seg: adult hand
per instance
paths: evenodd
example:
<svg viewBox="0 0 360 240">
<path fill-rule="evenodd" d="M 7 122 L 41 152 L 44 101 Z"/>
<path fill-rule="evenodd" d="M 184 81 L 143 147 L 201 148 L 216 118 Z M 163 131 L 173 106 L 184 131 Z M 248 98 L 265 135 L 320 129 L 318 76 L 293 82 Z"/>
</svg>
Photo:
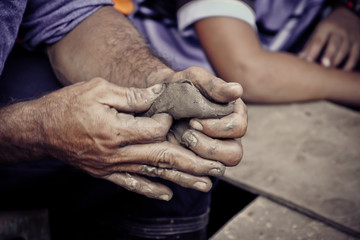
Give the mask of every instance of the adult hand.
<svg viewBox="0 0 360 240">
<path fill-rule="evenodd" d="M 175 73 L 166 80 L 171 81 L 177 81 L 183 79 L 189 80 L 206 96 L 215 101 L 223 103 L 235 101 L 233 113 L 222 118 L 196 119 L 191 119 L 190 125 L 193 129 L 188 130 L 183 134 L 182 139 L 189 147 L 193 151 L 198 155 L 204 158 L 218 161 L 227 166 L 233 166 L 239 163 L 243 154 L 241 143 L 236 139 L 241 137 L 245 134 L 247 127 L 247 108 L 240 98 L 243 91 L 241 85 L 237 83 L 228 83 L 214 76 L 202 68 L 196 67 L 192 67 L 183 71 Z"/>
<path fill-rule="evenodd" d="M 165 186 L 151 181 L 143 176 L 154 176 L 169 180 L 181 185 L 203 191 L 209 191 L 211 187 L 211 182 L 207 175 L 220 176 L 224 173 L 224 167 L 221 163 L 205 159 L 196 155 L 190 150 L 166 141 L 166 136 L 172 123 L 172 118 L 167 114 L 158 114 L 151 117 L 137 117 L 132 114 L 147 110 L 162 91 L 162 84 L 145 89 L 119 87 L 102 79 L 98 78 L 88 81 L 75 84 L 54 92 L 34 101 L 35 107 L 42 112 L 40 125 L 42 129 L 41 140 L 44 149 L 48 149 L 48 153 L 54 157 L 83 170 L 96 177 L 106 179 L 135 192 L 154 198 L 169 200 L 172 196 L 171 190 Z"/>
<path fill-rule="evenodd" d="M 319 57 L 321 57 L 321 64 L 326 67 L 336 67 L 345 60 L 343 70 L 352 70 L 358 61 L 359 60 L 360 44 L 360 18 L 344 7 L 340 7 L 335 9 L 329 16 L 319 23 L 302 52 L 298 55 L 301 57 L 309 61 L 314 61 Z M 324 52 L 322 56 L 320 55 L 324 48 Z"/>
</svg>

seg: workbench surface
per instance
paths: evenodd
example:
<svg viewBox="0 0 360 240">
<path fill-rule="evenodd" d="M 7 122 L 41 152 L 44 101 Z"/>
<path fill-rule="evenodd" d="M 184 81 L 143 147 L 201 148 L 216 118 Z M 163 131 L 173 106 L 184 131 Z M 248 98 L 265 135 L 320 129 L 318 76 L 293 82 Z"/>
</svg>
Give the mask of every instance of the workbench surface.
<svg viewBox="0 0 360 240">
<path fill-rule="evenodd" d="M 295 210 L 299 213 L 315 219 L 351 236 L 360 236 L 360 112 L 355 111 L 326 101 L 295 104 L 271 105 L 248 105 L 249 122 L 247 134 L 242 140 L 244 155 L 242 162 L 238 166 L 229 168 L 225 172 L 224 180 L 244 189 L 270 199 L 281 205 Z"/>
</svg>

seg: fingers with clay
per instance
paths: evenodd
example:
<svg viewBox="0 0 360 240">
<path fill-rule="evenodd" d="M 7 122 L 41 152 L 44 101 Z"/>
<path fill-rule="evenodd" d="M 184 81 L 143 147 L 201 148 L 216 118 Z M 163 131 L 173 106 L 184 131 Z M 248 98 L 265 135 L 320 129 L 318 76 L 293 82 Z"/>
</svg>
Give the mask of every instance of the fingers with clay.
<svg viewBox="0 0 360 240">
<path fill-rule="evenodd" d="M 200 156 L 204 158 L 213 160 L 218 161 L 222 163 L 227 166 L 235 166 L 240 162 L 243 155 L 242 146 L 240 140 L 223 140 L 215 139 L 211 138 L 200 132 L 193 130 L 187 130 L 182 136 L 182 140 L 192 151 L 196 153 Z"/>
<path fill-rule="evenodd" d="M 211 101 L 201 94 L 199 90 L 188 80 L 181 80 L 181 81 L 170 83 L 165 83 L 166 88 L 161 94 L 153 103 L 150 108 L 143 116 L 148 117 L 152 116 L 158 113 L 169 113 L 175 120 L 186 118 L 212 118 L 225 116 L 233 112 L 234 107 L 234 103 L 219 104 Z"/>
<path fill-rule="evenodd" d="M 191 67 L 183 71 L 176 73 L 173 78 L 177 81 L 180 79 L 185 79 L 191 81 L 202 94 L 206 96 L 210 99 L 220 103 L 227 103 L 235 100 L 241 97 L 243 90 L 241 85 L 237 83 L 232 82 L 228 83 L 219 78 L 216 77 L 204 69 L 199 67 Z"/>
<path fill-rule="evenodd" d="M 184 172 L 196 176 L 212 176 L 219 177 L 224 174 L 225 168 L 223 164 L 202 158 L 191 151 L 182 147 L 182 146 L 165 141 L 163 142 L 152 144 L 129 145 L 122 148 L 117 155 L 124 163 L 133 164 L 143 164 L 160 168 L 169 169 L 175 169 L 178 171 Z M 125 169 L 120 165 L 113 164 L 108 170 L 109 172 L 116 171 L 122 171 Z M 143 168 L 141 172 L 137 171 L 134 173 L 144 174 Z"/>
<path fill-rule="evenodd" d="M 200 119 L 198 118 L 190 120 L 190 126 L 194 129 L 198 130 L 211 137 L 222 138 L 239 138 L 243 136 L 246 132 L 247 128 L 247 107 L 241 99 L 237 99 L 234 104 L 234 111 L 228 115 L 221 118 L 212 118 Z"/>
<path fill-rule="evenodd" d="M 206 192 L 210 190 L 212 186 L 212 182 L 208 177 L 204 177 L 196 176 L 177 170 L 173 169 L 162 168 L 143 164 L 125 164 L 121 166 L 121 171 L 129 174 L 132 176 L 138 176 L 137 174 L 150 177 L 158 177 L 167 180 L 171 181 L 177 184 L 187 188 L 192 188 L 199 191 Z M 152 194 L 151 198 L 159 198 L 166 193 L 169 197 L 172 195 L 168 193 L 171 192 L 167 187 L 162 187 L 162 185 L 158 183 L 151 184 L 153 183 L 151 181 L 147 181 L 145 185 L 149 187 L 141 187 L 145 184 L 140 184 L 143 183 L 139 181 L 140 186 L 133 186 L 139 191 L 145 191 L 141 193 L 147 196 Z M 150 188 L 151 185 L 151 189 L 156 189 L 156 192 L 147 192 L 146 190 Z M 108 178 L 112 175 L 105 177 Z M 133 183 L 137 183 L 134 180 Z M 115 172 L 117 170 L 112 170 Z M 111 174 L 116 175 L 117 174 Z"/>
<path fill-rule="evenodd" d="M 151 179 L 145 181 L 141 176 L 157 177 L 171 181 L 181 186 L 205 192 L 209 191 L 212 186 L 210 179 L 203 176 L 212 176 L 219 177 L 224 174 L 225 168 L 223 164 L 205 159 L 182 147 L 168 142 L 162 142 L 160 143 L 130 145 L 119 148 L 112 156 L 111 160 L 100 168 L 89 163 L 85 163 L 80 167 L 95 177 L 106 179 L 111 181 L 132 191 L 140 193 L 149 197 L 165 200 L 169 200 L 172 195 L 171 190 L 160 184 L 151 182 Z"/>
<path fill-rule="evenodd" d="M 114 173 L 103 178 L 108 180 L 129 190 L 146 196 L 152 198 L 168 201 L 172 198 L 173 194 L 172 190 L 166 186 L 160 183 L 154 182 L 147 178 L 140 176 L 136 174 L 128 173 L 132 171 L 129 171 L 125 173 Z M 161 175 L 163 179 L 167 179 L 176 183 L 180 185 L 186 187 L 190 187 L 197 190 L 201 191 L 206 192 L 210 190 L 212 186 L 211 180 L 206 177 L 202 177 L 198 179 L 193 179 L 192 180 L 193 176 L 185 173 L 180 173 L 175 170 L 156 168 L 144 165 L 137 167 L 141 169 L 147 169 L 143 172 L 149 172 L 149 174 L 144 174 L 142 175 L 152 176 Z M 181 181 L 174 181 L 174 178 L 181 178 Z M 179 184 L 180 183 L 185 183 L 183 184 Z"/>
<path fill-rule="evenodd" d="M 125 188 L 126 189 L 146 196 L 150 198 L 154 198 L 156 199 L 168 201 L 172 198 L 173 194 L 171 190 L 166 186 L 162 184 L 153 182 L 143 177 L 136 175 L 128 173 L 114 173 L 103 178 Z"/>
<path fill-rule="evenodd" d="M 197 118 L 192 120 L 192 127 L 197 130 L 202 131 L 209 136 L 225 138 L 235 138 L 243 136 L 246 130 L 247 122 L 247 115 L 246 107 L 240 98 L 233 102 L 222 104 L 212 102 L 203 96 L 197 88 L 190 81 L 184 80 L 171 83 L 166 83 L 166 88 L 158 98 L 154 102 L 148 111 L 143 116 L 149 117 L 159 113 L 168 113 L 173 116 L 176 120 L 182 119 Z M 183 129 L 188 127 L 182 123 L 179 127 L 175 126 L 174 131 L 175 135 L 179 135 Z"/>
<path fill-rule="evenodd" d="M 233 140 L 223 140 L 213 139 L 209 137 L 224 138 L 238 138 L 244 135 L 247 127 L 247 111 L 245 105 L 240 98 L 234 102 L 226 104 L 220 104 L 212 102 L 205 98 L 195 86 L 190 82 L 185 80 L 166 84 L 167 87 L 146 113 L 145 116 L 151 115 L 160 112 L 168 112 L 178 121 L 174 123 L 171 129 L 171 133 L 168 138 L 170 142 L 178 142 L 188 147 L 199 156 L 207 159 L 219 161 L 226 165 L 231 166 L 236 165 L 241 160 L 242 154 L 242 148 L 240 142 Z M 203 132 L 203 133 L 193 130 L 189 130 L 188 118 L 195 118 L 190 121 L 190 125 L 195 129 Z"/>
<path fill-rule="evenodd" d="M 185 131 L 182 136 L 182 141 L 191 149 L 202 157 L 219 161 L 228 166 L 236 166 L 240 161 L 243 154 L 242 146 L 239 139 L 237 140 L 232 140 L 230 139 L 240 138 L 245 134 L 247 127 L 247 108 L 241 99 L 238 99 L 234 105 L 234 112 L 222 118 L 216 119 L 190 119 L 190 127 L 202 132 L 191 130 Z M 209 137 L 222 138 L 229 138 L 226 140 L 213 139 Z M 207 134 L 205 135 L 200 132 Z"/>
<path fill-rule="evenodd" d="M 220 119 L 195 119 L 190 120 L 190 126 L 188 120 L 181 120 L 176 122 L 171 128 L 171 133 L 170 137 L 172 137 L 181 144 L 186 146 L 201 157 L 221 162 L 222 163 L 227 166 L 236 166 L 240 161 L 243 154 L 242 146 L 239 139 L 235 140 L 232 138 L 239 137 L 245 134 L 247 122 L 246 121 L 246 117 L 239 117 L 244 108 L 239 107 L 244 104 L 240 101 L 235 104 L 235 109 L 239 108 L 240 112 L 236 112 Z M 191 125 L 200 124 L 201 120 L 203 122 L 201 126 L 203 132 L 210 132 L 211 134 L 205 134 L 193 129 L 189 129 Z M 209 137 L 212 134 L 228 139 L 216 139 Z M 229 128 L 230 125 L 237 126 Z M 236 124 L 232 123 L 236 122 Z"/>
</svg>

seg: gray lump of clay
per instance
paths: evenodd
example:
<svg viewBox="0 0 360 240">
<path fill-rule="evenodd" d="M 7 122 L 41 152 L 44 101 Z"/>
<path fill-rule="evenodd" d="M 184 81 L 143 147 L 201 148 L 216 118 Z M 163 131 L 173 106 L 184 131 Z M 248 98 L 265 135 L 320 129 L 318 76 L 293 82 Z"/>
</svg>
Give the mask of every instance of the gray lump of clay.
<svg viewBox="0 0 360 240">
<path fill-rule="evenodd" d="M 144 116 L 149 117 L 155 114 L 160 113 L 167 113 L 171 115 L 174 119 L 191 118 L 217 118 L 225 116 L 233 112 L 233 103 L 225 104 L 221 104 L 212 102 L 203 96 L 200 92 L 191 82 L 186 80 L 170 83 L 165 83 L 165 89 L 161 95 L 156 99 Z"/>
</svg>

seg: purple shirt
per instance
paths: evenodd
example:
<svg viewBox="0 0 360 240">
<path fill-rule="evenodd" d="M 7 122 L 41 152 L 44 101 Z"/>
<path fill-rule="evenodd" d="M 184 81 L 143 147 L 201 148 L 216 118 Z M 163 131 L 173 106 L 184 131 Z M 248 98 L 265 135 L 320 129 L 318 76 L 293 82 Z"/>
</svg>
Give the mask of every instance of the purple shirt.
<svg viewBox="0 0 360 240">
<path fill-rule="evenodd" d="M 153 0 L 133 0 L 137 3 L 137 8 L 134 14 L 129 17 L 141 33 L 149 42 L 154 49 L 163 57 L 168 60 L 173 67 L 178 70 L 182 70 L 191 66 L 200 66 L 212 72 L 214 72 L 205 55 L 195 33 L 192 28 L 192 24 L 201 18 L 215 16 L 228 16 L 240 19 L 248 23 L 256 29 L 262 44 L 263 48 L 274 51 L 287 51 L 305 31 L 314 20 L 317 17 L 322 14 L 325 7 L 326 0 L 299 0 L 295 1 L 283 0 L 255 0 L 253 5 L 256 15 L 252 18 L 248 8 L 244 8 L 243 11 L 233 8 L 238 6 L 233 4 L 237 0 L 212 0 L 194 1 L 193 8 L 191 2 L 181 7 L 178 12 L 178 17 L 186 16 L 193 19 L 182 19 L 170 18 L 161 14 L 148 6 L 145 2 Z M 179 14 L 184 8 L 188 8 L 188 14 Z M 245 4 L 249 1 L 239 1 Z M 199 4 L 198 10 L 195 9 Z"/>
<path fill-rule="evenodd" d="M 7 57 L 11 50 L 17 38 L 19 39 L 21 44 L 27 49 L 32 50 L 44 44 L 51 44 L 57 42 L 82 21 L 102 6 L 112 4 L 112 0 L 72 0 L 20 0 L 14 1 L 8 0 L 0 0 L 0 7 L 0 74 L 1 74 Z"/>
</svg>

